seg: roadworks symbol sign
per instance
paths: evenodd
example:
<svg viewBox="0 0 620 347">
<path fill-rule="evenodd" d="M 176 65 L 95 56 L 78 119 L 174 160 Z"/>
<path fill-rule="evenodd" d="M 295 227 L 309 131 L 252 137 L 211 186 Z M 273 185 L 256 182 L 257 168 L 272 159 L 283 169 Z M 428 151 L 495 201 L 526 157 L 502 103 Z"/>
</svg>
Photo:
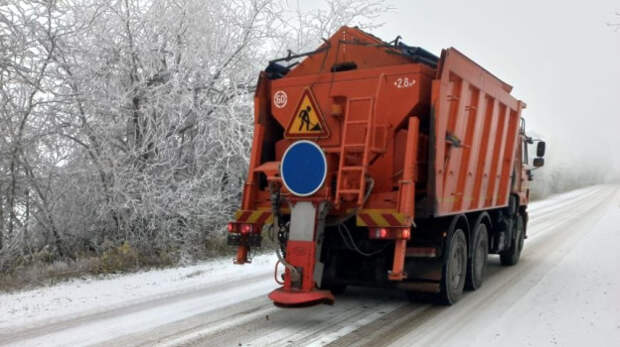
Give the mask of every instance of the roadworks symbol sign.
<svg viewBox="0 0 620 347">
<path fill-rule="evenodd" d="M 312 138 L 319 137 L 325 137 L 329 135 L 323 116 L 321 114 L 312 94 L 309 89 L 306 89 L 303 94 L 295 113 L 293 114 L 285 135 L 287 137 L 308 137 Z"/>
</svg>

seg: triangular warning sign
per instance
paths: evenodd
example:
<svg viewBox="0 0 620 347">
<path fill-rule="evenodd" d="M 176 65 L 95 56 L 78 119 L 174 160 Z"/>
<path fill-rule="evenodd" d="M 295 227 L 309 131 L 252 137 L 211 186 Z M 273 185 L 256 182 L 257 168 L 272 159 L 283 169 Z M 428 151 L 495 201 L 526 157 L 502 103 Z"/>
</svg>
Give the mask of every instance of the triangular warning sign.
<svg viewBox="0 0 620 347">
<path fill-rule="evenodd" d="M 286 131 L 285 137 L 325 137 L 329 135 L 328 129 L 317 105 L 310 90 L 306 89 L 303 94 L 294 114 L 293 114 Z"/>
</svg>

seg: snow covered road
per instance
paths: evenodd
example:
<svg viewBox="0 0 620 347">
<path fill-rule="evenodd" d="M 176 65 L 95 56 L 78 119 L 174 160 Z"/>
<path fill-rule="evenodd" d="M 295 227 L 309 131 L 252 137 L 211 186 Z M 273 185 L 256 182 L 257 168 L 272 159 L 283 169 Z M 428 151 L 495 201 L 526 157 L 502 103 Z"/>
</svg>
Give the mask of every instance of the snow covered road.
<svg viewBox="0 0 620 347">
<path fill-rule="evenodd" d="M 485 283 L 478 291 L 466 293 L 456 305 L 447 307 L 408 302 L 404 294 L 397 290 L 352 288 L 337 298 L 335 306 L 318 306 L 300 309 L 282 309 L 274 307 L 265 295 L 276 286 L 273 279 L 274 256 L 259 256 L 252 265 L 233 267 L 226 261 L 216 261 L 183 268 L 147 272 L 100 280 L 78 280 L 52 287 L 17 293 L 0 295 L 0 345 L 28 346 L 87 345 L 207 345 L 222 346 L 325 345 L 340 346 L 359 345 L 534 346 L 620 346 L 620 196 L 620 188 L 616 186 L 597 186 L 560 195 L 530 205 L 530 221 L 524 250 L 519 265 L 507 268 L 501 267 L 497 256 L 491 256 Z"/>
</svg>

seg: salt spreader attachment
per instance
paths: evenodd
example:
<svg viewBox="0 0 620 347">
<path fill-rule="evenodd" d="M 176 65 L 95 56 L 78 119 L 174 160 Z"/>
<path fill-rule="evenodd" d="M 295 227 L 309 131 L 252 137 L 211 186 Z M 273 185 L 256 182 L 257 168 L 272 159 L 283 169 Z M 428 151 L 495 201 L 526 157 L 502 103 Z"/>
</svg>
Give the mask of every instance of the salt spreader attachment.
<svg viewBox="0 0 620 347">
<path fill-rule="evenodd" d="M 526 136 L 520 114 L 525 105 L 510 95 L 512 87 L 491 74 L 453 48 L 445 49 L 439 58 L 419 47 L 408 46 L 397 40 L 387 43 L 356 28 L 342 27 L 317 50 L 272 61 L 260 75 L 254 99 L 254 134 L 248 177 L 244 187 L 241 208 L 229 226 L 229 244 L 238 247 L 235 263 L 246 264 L 250 248 L 261 246 L 263 235 L 270 235 L 279 244 L 275 279 L 281 286 L 268 296 L 279 306 L 295 306 L 334 302 L 333 293 L 340 293 L 349 285 L 398 287 L 410 291 L 435 292 L 448 304 L 457 301 L 466 285 L 474 289 L 481 285 L 488 252 L 498 253 L 505 265 L 515 264 L 519 258 L 527 223 L 528 182 L 533 168 L 528 166 L 527 145 L 534 141 Z M 544 156 L 544 143 L 539 143 L 538 157 Z M 542 158 L 536 158 L 535 167 L 542 164 Z"/>
</svg>

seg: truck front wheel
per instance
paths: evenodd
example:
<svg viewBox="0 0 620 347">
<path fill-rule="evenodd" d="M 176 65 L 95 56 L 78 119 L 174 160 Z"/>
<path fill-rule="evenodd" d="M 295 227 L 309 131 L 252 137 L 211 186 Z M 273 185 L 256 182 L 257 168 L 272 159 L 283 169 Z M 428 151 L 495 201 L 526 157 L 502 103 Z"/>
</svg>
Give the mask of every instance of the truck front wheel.
<svg viewBox="0 0 620 347">
<path fill-rule="evenodd" d="M 467 269 L 467 246 L 465 234 L 462 229 L 458 229 L 453 232 L 449 238 L 446 249 L 447 253 L 447 258 L 443 266 L 442 273 L 440 300 L 443 304 L 450 305 L 459 300 L 463 293 Z"/>
<path fill-rule="evenodd" d="M 500 261 L 502 265 L 507 266 L 511 266 L 517 264 L 520 258 L 520 254 L 522 250 L 525 236 L 525 231 L 523 218 L 521 214 L 517 214 L 516 220 L 516 224 L 515 237 L 511 242 L 510 247 L 506 250 L 500 253 Z"/>
</svg>

